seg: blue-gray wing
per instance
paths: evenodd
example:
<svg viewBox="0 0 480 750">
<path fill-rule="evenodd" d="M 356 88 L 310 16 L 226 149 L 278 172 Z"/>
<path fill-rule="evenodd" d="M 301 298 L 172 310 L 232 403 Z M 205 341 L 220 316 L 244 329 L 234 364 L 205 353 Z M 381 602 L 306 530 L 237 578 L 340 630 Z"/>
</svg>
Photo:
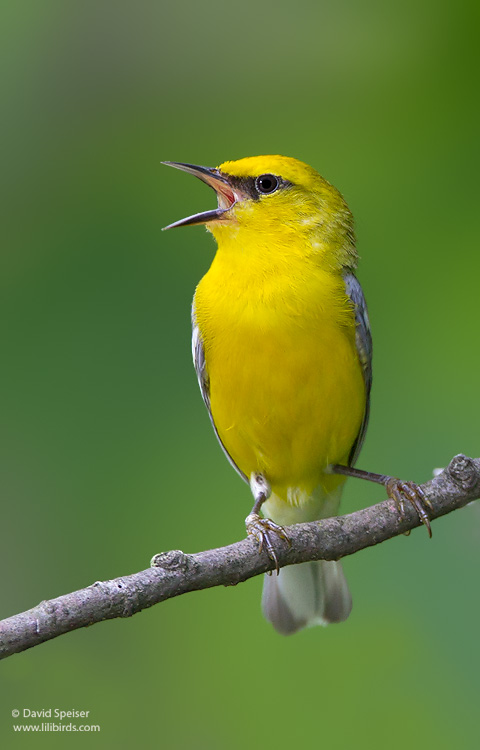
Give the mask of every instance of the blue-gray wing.
<svg viewBox="0 0 480 750">
<path fill-rule="evenodd" d="M 201 393 L 205 404 L 216 436 L 229 462 L 242 478 L 248 483 L 248 478 L 238 467 L 226 449 L 218 433 L 212 414 L 210 400 L 210 383 L 206 364 L 204 348 L 199 328 L 196 322 L 195 311 L 194 306 L 192 306 L 192 352 L 194 365 Z"/>
<path fill-rule="evenodd" d="M 355 276 L 352 272 L 347 272 L 344 276 L 346 292 L 354 306 L 356 323 L 356 346 L 364 377 L 366 393 L 366 401 L 365 410 L 362 423 L 359 432 L 353 445 L 349 458 L 349 465 L 353 465 L 358 457 L 365 435 L 368 423 L 370 407 L 370 394 L 372 382 L 372 340 L 366 303 L 361 285 Z"/>
</svg>

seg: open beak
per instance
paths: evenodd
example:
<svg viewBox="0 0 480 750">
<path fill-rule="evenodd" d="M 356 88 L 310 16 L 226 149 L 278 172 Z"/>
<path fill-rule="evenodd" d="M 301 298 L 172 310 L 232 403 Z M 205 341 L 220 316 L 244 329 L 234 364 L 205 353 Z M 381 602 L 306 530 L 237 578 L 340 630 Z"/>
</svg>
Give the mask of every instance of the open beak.
<svg viewBox="0 0 480 750">
<path fill-rule="evenodd" d="M 201 224 L 226 219 L 226 215 L 230 209 L 234 206 L 237 201 L 237 196 L 225 177 L 217 169 L 183 163 L 165 161 L 164 164 L 189 173 L 197 177 L 215 190 L 218 200 L 218 207 L 212 210 L 198 213 L 175 222 L 163 228 L 168 229 L 181 226 Z"/>
</svg>

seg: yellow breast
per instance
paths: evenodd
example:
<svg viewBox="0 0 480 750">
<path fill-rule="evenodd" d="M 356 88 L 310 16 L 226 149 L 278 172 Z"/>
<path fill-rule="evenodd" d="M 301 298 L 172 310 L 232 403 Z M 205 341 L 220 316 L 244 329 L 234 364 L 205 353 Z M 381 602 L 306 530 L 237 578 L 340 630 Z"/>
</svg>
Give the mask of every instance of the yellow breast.
<svg viewBox="0 0 480 750">
<path fill-rule="evenodd" d="M 272 268 L 250 259 L 248 266 L 236 247 L 236 254 L 218 252 L 210 270 L 198 285 L 194 301 L 196 317 L 203 343 L 210 384 L 210 398 L 212 414 L 220 439 L 237 466 L 249 477 L 253 471 L 263 473 L 277 496 L 288 501 L 288 489 L 294 487 L 310 496 L 319 483 L 329 490 L 342 481 L 337 477 L 326 477 L 323 472 L 328 463 L 345 463 L 360 428 L 365 406 L 365 386 L 355 346 L 355 317 L 340 273 L 303 263 L 300 270 L 291 265 Z"/>
</svg>

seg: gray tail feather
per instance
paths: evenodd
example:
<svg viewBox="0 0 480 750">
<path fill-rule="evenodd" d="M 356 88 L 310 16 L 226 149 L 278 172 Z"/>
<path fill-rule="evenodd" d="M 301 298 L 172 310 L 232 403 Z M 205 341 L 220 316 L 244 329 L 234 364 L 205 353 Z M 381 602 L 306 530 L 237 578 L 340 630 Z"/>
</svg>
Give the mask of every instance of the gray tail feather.
<svg viewBox="0 0 480 750">
<path fill-rule="evenodd" d="M 283 635 L 289 635 L 305 627 L 341 622 L 347 619 L 352 607 L 352 600 L 340 561 L 318 561 L 299 564 L 282 568 L 278 575 L 265 576 L 262 600 L 262 610 L 267 620 Z"/>
</svg>

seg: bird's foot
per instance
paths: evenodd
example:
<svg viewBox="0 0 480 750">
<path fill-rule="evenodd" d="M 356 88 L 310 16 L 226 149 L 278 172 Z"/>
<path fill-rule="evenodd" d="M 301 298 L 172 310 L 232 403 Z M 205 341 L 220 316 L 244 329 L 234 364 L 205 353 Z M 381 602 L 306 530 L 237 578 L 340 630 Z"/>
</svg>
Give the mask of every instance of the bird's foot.
<svg viewBox="0 0 480 750">
<path fill-rule="evenodd" d="M 258 513 L 251 512 L 245 520 L 245 523 L 248 536 L 253 536 L 259 545 L 260 552 L 265 548 L 269 557 L 275 564 L 275 568 L 278 576 L 279 570 L 278 560 L 272 542 L 271 535 L 275 535 L 286 541 L 290 547 L 291 542 L 283 527 L 275 523 L 270 519 L 261 517 Z"/>
<path fill-rule="evenodd" d="M 395 478 L 390 477 L 385 485 L 388 497 L 394 500 L 399 513 L 403 519 L 405 516 L 405 502 L 410 503 L 416 511 L 421 522 L 426 526 L 429 536 L 432 537 L 432 533 L 428 511 L 434 508 L 420 486 L 412 482 L 405 482 Z"/>
</svg>

